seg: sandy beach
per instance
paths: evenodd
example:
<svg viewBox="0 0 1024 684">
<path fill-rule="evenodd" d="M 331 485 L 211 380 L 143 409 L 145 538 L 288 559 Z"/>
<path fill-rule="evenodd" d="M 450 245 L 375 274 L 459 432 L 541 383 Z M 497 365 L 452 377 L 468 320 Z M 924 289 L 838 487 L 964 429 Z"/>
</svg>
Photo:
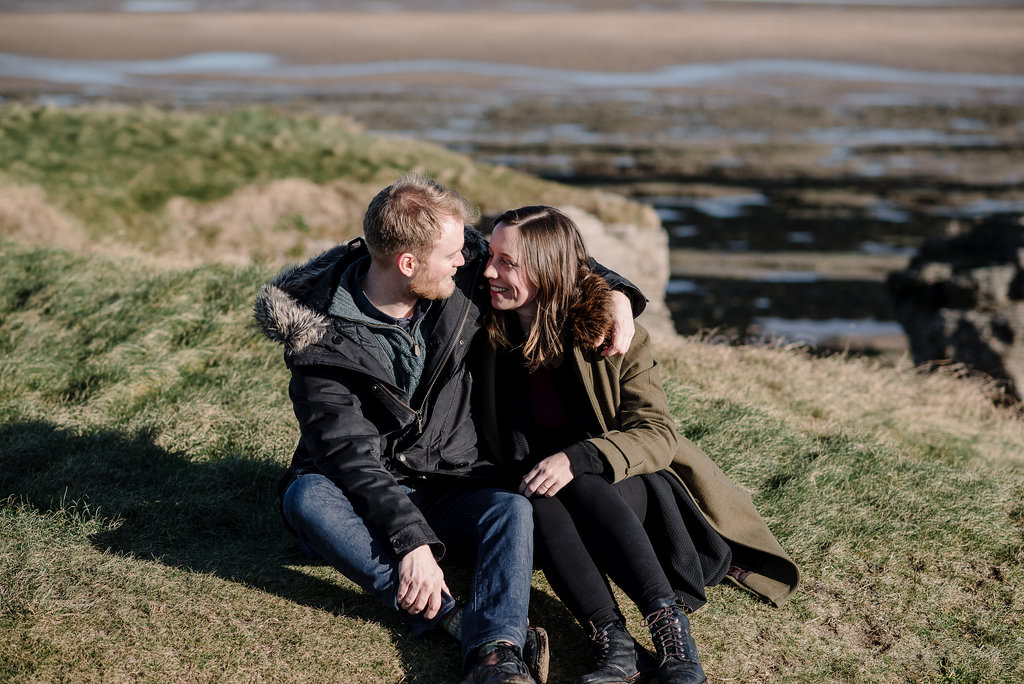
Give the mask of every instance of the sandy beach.
<svg viewBox="0 0 1024 684">
<path fill-rule="evenodd" d="M 353 63 L 430 59 L 471 60 L 541 67 L 620 72 L 647 71 L 671 65 L 746 59 L 819 60 L 922 70 L 1000 74 L 1024 74 L 1024 9 L 897 9 L 761 8 L 753 7 L 674 12 L 500 13 L 496 12 L 308 13 L 273 12 L 145 14 L 111 13 L 0 13 L 0 53 L 53 58 L 95 60 L 162 59 L 212 51 L 269 53 L 291 64 Z"/>
</svg>

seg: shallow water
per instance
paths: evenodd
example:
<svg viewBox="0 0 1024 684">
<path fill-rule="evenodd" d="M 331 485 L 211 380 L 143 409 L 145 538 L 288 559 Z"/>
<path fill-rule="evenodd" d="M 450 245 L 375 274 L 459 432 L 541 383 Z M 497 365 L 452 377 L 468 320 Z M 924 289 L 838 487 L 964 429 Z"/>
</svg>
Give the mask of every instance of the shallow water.
<svg viewBox="0 0 1024 684">
<path fill-rule="evenodd" d="M 756 334 L 768 338 L 816 346 L 841 340 L 853 340 L 867 338 L 884 338 L 899 337 L 904 333 L 902 327 L 897 321 L 880 321 L 872 319 L 851 319 L 833 318 L 824 320 L 802 319 L 788 319 L 773 317 L 754 317 L 752 328 Z"/>
<path fill-rule="evenodd" d="M 733 219 L 743 216 L 747 207 L 756 207 L 768 205 L 768 198 L 762 193 L 744 193 L 709 198 L 665 197 L 650 197 L 645 200 L 654 206 L 663 222 L 672 222 L 684 219 L 688 214 L 681 209 L 691 209 L 708 217 L 722 219 Z"/>
<path fill-rule="evenodd" d="M 816 79 L 953 88 L 957 87 L 1024 91 L 1024 75 L 945 72 L 902 69 L 841 62 L 779 59 L 754 59 L 674 65 L 645 72 L 617 72 L 559 69 L 480 61 L 431 59 L 325 64 L 288 64 L 275 54 L 261 52 L 226 52 L 197 53 L 156 60 L 68 60 L 0 52 L 0 76 L 33 79 L 76 85 L 112 85 L 150 89 L 163 88 L 178 90 L 202 87 L 206 89 L 242 88 L 243 83 L 223 82 L 233 76 L 265 78 L 299 83 L 316 79 L 345 79 L 418 74 L 449 74 L 500 78 L 508 84 L 533 90 L 573 88 L 590 89 L 664 89 L 713 85 L 774 78 L 793 79 Z M 221 84 L 154 83 L 150 77 L 176 74 L 199 74 L 220 76 Z M 308 92 L 322 90 L 323 84 L 315 83 L 307 85 Z M 818 135 L 829 136 L 829 131 L 820 131 Z"/>
<path fill-rule="evenodd" d="M 761 273 L 748 279 L 707 277 L 673 278 L 666 289 L 666 301 L 678 330 L 686 334 L 714 331 L 731 339 L 756 340 L 767 338 L 777 341 L 817 345 L 825 344 L 832 348 L 851 347 L 877 351 L 896 351 L 905 348 L 902 329 L 897 322 L 883 282 L 879 281 L 829 279 L 816 272 Z"/>
<path fill-rule="evenodd" d="M 596 7 L 593 3 L 577 0 L 330 0 L 0 0 L 0 9 L 15 11 L 116 11 L 130 13 L 172 13 L 210 11 L 219 12 L 264 10 L 277 11 L 314 11 L 341 10 L 391 13 L 410 10 L 465 11 L 485 9 L 515 12 L 572 12 Z M 783 0 L 789 4 L 799 6 L 851 7 L 864 6 L 884 6 L 898 8 L 1013 6 L 1016 0 Z M 719 4 L 728 5 L 728 0 L 705 0 L 701 3 L 690 0 L 648 0 L 621 6 L 611 3 L 603 3 L 604 8 L 612 7 L 617 11 L 645 12 L 668 9 L 679 11 Z M 746 3 L 780 4 L 780 0 L 742 0 Z M 602 8 L 602 3 L 597 3 L 596 8 Z"/>
</svg>

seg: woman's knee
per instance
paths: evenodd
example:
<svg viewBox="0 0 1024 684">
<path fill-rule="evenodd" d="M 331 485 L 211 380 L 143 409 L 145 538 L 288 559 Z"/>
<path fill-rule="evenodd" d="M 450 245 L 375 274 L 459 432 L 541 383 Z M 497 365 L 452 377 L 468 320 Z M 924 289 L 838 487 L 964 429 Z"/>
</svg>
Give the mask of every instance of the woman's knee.
<svg viewBox="0 0 1024 684">
<path fill-rule="evenodd" d="M 575 476 L 555 497 L 568 506 L 577 507 L 581 504 L 586 504 L 599 501 L 604 497 L 613 492 L 611 484 L 600 475 L 588 473 Z"/>
<path fill-rule="evenodd" d="M 562 501 L 557 497 L 540 497 L 530 500 L 532 506 L 534 526 L 538 534 L 547 535 L 557 534 L 562 529 L 574 526 L 571 516 Z"/>
</svg>

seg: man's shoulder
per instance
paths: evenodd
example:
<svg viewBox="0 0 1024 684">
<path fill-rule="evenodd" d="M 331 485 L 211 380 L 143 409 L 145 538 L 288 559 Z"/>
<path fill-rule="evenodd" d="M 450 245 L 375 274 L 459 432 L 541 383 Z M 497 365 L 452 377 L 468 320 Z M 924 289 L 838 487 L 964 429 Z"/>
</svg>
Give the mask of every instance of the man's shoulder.
<svg viewBox="0 0 1024 684">
<path fill-rule="evenodd" d="M 268 284 L 288 293 L 300 301 L 305 300 L 307 295 L 315 289 L 325 275 L 345 266 L 367 253 L 364 242 L 360 237 L 339 245 L 309 259 L 304 263 L 286 267 L 273 279 Z"/>
</svg>

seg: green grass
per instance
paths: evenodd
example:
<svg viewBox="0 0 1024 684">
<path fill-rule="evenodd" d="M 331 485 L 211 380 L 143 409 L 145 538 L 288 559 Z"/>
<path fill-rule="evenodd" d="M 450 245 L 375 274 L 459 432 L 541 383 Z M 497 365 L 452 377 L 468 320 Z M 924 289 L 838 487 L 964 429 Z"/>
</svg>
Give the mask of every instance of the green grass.
<svg viewBox="0 0 1024 684">
<path fill-rule="evenodd" d="M 528 192 L 550 193 L 551 201 L 606 200 L 498 169 L 487 169 L 428 145 L 366 138 L 344 122 L 279 116 L 267 110 L 244 110 L 219 116 L 135 110 L 40 110 L 0 107 L 1 187 L 41 187 L 48 202 L 88 230 L 88 245 L 65 250 L 15 230 L 21 241 L 0 240 L 0 681 L 452 682 L 458 679 L 457 647 L 443 638 L 415 639 L 400 621 L 332 569 L 304 558 L 280 523 L 274 489 L 297 438 L 280 349 L 262 338 L 250 320 L 251 298 L 278 267 L 253 259 L 231 266 L 214 246 L 199 263 L 183 265 L 167 241 L 146 238 L 142 229 L 158 231 L 169 197 L 212 203 L 243 186 L 290 174 L 324 183 L 371 189 L 410 167 L 444 176 L 486 210 L 539 199 Z M 708 605 L 692 617 L 695 634 L 711 680 L 754 682 L 1015 682 L 1024 679 L 1024 431 L 1019 417 L 992 407 L 975 384 L 845 357 L 813 358 L 796 350 L 723 347 L 687 341 L 659 350 L 680 431 L 708 451 L 732 478 L 744 486 L 803 572 L 803 587 L 788 605 L 776 610 L 731 587 L 710 588 Z M 553 683 L 572 682 L 588 662 L 581 632 L 537 572 L 530 619 L 550 629 L 554 650 Z M 124 235 L 125 225 L 139 229 L 128 255 L 98 253 Z M 466 591 L 466 569 L 448 564 L 453 590 Z M 290 240 L 309 233 L 298 220 L 277 230 Z M 635 635 L 643 635 L 636 609 L 622 602 Z M 238 134 L 251 143 L 251 153 L 232 148 Z"/>
<path fill-rule="evenodd" d="M 0 245 L 0 331 L 5 346 L 0 368 L 0 580 L 0 679 L 15 681 L 98 681 L 145 680 L 444 682 L 458 677 L 455 645 L 441 640 L 416 640 L 402 624 L 336 572 L 301 556 L 279 522 L 274 491 L 296 435 L 279 350 L 260 337 L 249 320 L 249 301 L 273 268 L 212 266 L 178 270 L 8 243 Z M 1017 681 L 1024 672 L 1022 581 L 1024 441 L 1016 418 L 994 412 L 977 421 L 977 436 L 961 435 L 963 415 L 948 416 L 956 432 L 929 431 L 927 438 L 896 439 L 852 415 L 849 424 L 805 425 L 798 408 L 741 401 L 700 387 L 707 379 L 670 363 L 670 396 L 682 432 L 712 454 L 729 474 L 752 492 L 760 509 L 805 573 L 803 588 L 786 608 L 773 609 L 730 587 L 709 589 L 709 603 L 692 621 L 712 678 L 748 681 Z M 580 633 L 538 573 L 532 619 L 553 631 L 557 681 L 572 681 L 587 661 Z M 766 358 L 819 383 L 832 367 L 793 351 L 734 352 L 733 363 L 750 372 L 766 372 Z M 897 371 L 856 367 L 855 360 L 831 360 L 861 380 Z M 921 378 L 916 397 L 921 412 L 945 410 L 931 401 L 930 378 Z M 687 357 L 704 354 L 711 374 L 720 349 L 694 344 L 684 347 Z M 631 625 L 640 634 L 639 616 L 630 608 Z M 466 575 L 451 567 L 462 587 Z"/>
<path fill-rule="evenodd" d="M 609 222 L 631 222 L 654 228 L 658 222 L 650 209 L 617 196 L 582 190 L 571 190 L 506 168 L 478 166 L 468 158 L 426 143 L 368 136 L 349 120 L 278 113 L 268 108 L 241 108 L 218 114 L 169 112 L 148 108 L 61 109 L 0 104 L 0 234 L 39 216 L 11 210 L 13 217 L 4 221 L 4 187 L 41 188 L 46 205 L 61 212 L 92 241 L 136 248 L 151 254 L 187 255 L 194 260 L 218 260 L 230 245 L 238 258 L 259 261 L 299 258 L 320 250 L 322 240 L 338 241 L 361 233 L 361 213 L 375 191 L 413 169 L 457 188 L 483 212 L 495 215 L 510 207 L 542 201 L 574 204 Z M 228 213 L 256 212 L 246 224 L 235 217 L 201 211 L 250 190 Z M 298 196 L 291 185 L 277 189 L 266 184 L 297 178 L 322 190 L 320 194 Z M 253 210 L 252 204 L 269 193 L 277 203 Z M 190 231 L 192 245 L 182 245 L 182 230 Z"/>
</svg>

